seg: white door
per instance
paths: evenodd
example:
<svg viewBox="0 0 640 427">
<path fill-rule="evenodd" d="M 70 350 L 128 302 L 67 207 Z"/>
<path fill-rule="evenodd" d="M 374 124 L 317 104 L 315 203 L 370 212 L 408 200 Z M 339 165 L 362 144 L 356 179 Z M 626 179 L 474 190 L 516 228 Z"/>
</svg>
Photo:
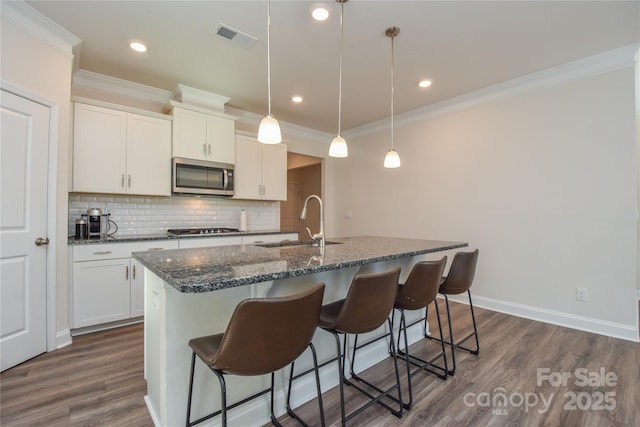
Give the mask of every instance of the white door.
<svg viewBox="0 0 640 427">
<path fill-rule="evenodd" d="M 46 235 L 49 120 L 49 108 L 1 90 L 0 107 L 1 148 L 0 157 L 1 166 L 0 173 L 0 370 L 7 369 L 46 351 L 46 275 L 47 245 Z"/>
</svg>

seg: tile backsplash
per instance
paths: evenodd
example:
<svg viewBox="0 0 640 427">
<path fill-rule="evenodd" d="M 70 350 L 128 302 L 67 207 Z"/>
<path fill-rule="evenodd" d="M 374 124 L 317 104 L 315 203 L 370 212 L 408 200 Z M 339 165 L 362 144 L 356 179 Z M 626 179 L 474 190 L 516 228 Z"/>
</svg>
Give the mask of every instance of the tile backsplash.
<svg viewBox="0 0 640 427">
<path fill-rule="evenodd" d="M 75 235 L 75 221 L 90 208 L 99 208 L 110 215 L 110 219 L 117 224 L 117 232 L 113 235 L 144 235 L 165 233 L 168 228 L 206 227 L 210 226 L 240 228 L 240 213 L 243 208 L 247 213 L 247 231 L 280 230 L 280 202 L 264 201 L 245 201 L 222 198 L 202 197 L 155 197 L 104 195 L 69 194 L 69 236 Z"/>
</svg>

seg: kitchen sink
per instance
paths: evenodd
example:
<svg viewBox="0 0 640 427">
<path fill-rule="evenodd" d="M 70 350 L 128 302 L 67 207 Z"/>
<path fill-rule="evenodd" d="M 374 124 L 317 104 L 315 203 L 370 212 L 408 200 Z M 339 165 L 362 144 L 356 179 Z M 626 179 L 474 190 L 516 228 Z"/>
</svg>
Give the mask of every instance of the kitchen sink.
<svg viewBox="0 0 640 427">
<path fill-rule="evenodd" d="M 281 248 L 285 247 L 306 246 L 319 246 L 319 241 L 307 240 L 309 241 L 284 241 L 280 242 L 268 243 L 254 244 L 257 246 L 267 248 Z M 342 244 L 342 242 L 325 241 L 325 245 Z"/>
</svg>

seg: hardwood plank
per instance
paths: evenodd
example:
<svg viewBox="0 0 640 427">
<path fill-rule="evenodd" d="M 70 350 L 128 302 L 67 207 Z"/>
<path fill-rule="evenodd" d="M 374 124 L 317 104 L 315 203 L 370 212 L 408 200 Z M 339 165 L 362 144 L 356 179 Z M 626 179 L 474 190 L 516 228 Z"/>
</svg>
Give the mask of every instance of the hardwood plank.
<svg viewBox="0 0 640 427">
<path fill-rule="evenodd" d="M 444 381 L 430 374 L 420 373 L 413 377 L 414 407 L 399 420 L 377 404 L 353 419 L 350 425 L 383 426 L 498 426 L 513 425 L 536 426 L 640 426 L 640 344 L 538 322 L 476 308 L 481 348 L 479 356 L 457 351 L 457 374 Z M 147 384 L 143 377 L 143 325 L 132 325 L 117 329 L 76 337 L 72 345 L 37 357 L 0 374 L 0 425 L 5 426 L 152 426 L 143 399 Z M 615 409 L 566 410 L 571 392 L 585 400 L 605 392 L 615 393 Z M 599 373 L 601 367 L 617 376 L 616 386 L 576 385 L 575 369 L 583 369 L 587 374 Z M 461 337 L 472 329 L 467 305 L 451 303 L 455 337 Z M 335 387 L 323 394 L 327 423 L 339 426 L 339 394 Z M 389 359 L 361 373 L 365 377 L 391 384 L 394 367 Z M 538 395 L 538 401 L 529 406 L 490 402 L 501 390 L 510 398 Z M 410 347 L 411 352 L 424 358 L 437 353 L 440 345 L 435 341 L 421 340 Z M 320 424 L 315 399 L 296 410 L 301 416 L 312 423 Z M 538 369 L 546 369 L 550 375 L 571 374 L 565 385 L 556 385 L 538 378 Z M 363 402 L 362 396 L 347 386 L 346 393 L 348 409 Z M 400 371 L 403 382 L 403 394 L 407 394 L 405 365 L 401 362 Z M 298 426 L 294 420 L 284 415 L 280 420 L 286 426 Z M 436 326 L 435 311 L 432 306 L 429 315 L 431 324 Z M 540 395 L 547 399 L 549 406 L 544 407 Z M 489 395 L 489 405 L 481 400 Z M 441 312 L 444 313 L 444 302 L 440 301 Z"/>
</svg>

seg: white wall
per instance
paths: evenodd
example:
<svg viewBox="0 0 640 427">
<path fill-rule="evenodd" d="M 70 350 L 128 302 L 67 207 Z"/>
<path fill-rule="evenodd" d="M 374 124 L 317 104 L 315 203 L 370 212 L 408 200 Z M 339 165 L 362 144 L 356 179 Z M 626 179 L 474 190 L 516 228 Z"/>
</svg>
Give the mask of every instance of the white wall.
<svg viewBox="0 0 640 427">
<path fill-rule="evenodd" d="M 57 147 L 57 152 L 50 152 L 54 166 L 57 162 L 57 180 L 54 185 L 55 194 L 48 195 L 56 198 L 55 217 L 53 230 L 48 230 L 50 241 L 48 256 L 55 258 L 55 333 L 60 341 L 57 345 L 68 343 L 70 286 L 67 265 L 67 210 L 69 171 L 70 88 L 71 84 L 72 59 L 70 47 L 68 53 L 26 32 L 19 26 L 8 20 L 9 16 L 9 5 L 3 4 L 1 43 L 2 58 L 0 75 L 3 81 L 25 97 L 33 95 L 35 100 L 43 100 L 50 106 L 57 107 L 59 121 L 52 124 L 57 132 L 52 141 L 53 147 Z"/>
<path fill-rule="evenodd" d="M 479 305 L 631 339 L 637 338 L 637 310 L 636 283 L 638 256 L 637 236 L 638 160 L 634 119 L 634 71 L 629 68 L 487 102 L 459 111 L 395 127 L 395 144 L 402 161 L 402 168 L 388 171 L 381 166 L 389 145 L 389 131 L 380 131 L 351 138 L 348 162 L 337 168 L 341 188 L 335 204 L 335 231 L 342 235 L 370 234 L 463 241 L 481 251 L 473 292 Z M 588 288 L 589 302 L 576 302 L 576 287 Z M 352 220 L 341 217 L 346 210 L 354 211 Z"/>
</svg>

